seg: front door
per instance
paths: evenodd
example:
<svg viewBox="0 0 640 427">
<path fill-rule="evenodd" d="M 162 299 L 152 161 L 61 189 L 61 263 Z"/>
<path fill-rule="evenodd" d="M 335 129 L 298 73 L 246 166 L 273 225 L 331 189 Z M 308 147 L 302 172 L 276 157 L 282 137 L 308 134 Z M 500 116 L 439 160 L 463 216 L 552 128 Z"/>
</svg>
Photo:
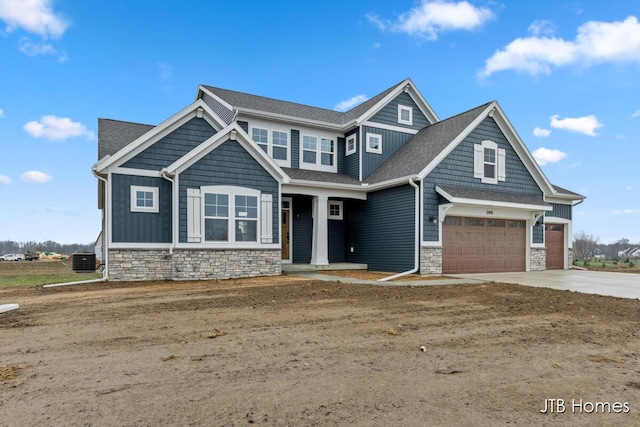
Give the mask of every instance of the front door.
<svg viewBox="0 0 640 427">
<path fill-rule="evenodd" d="M 280 239 L 282 243 L 281 248 L 281 259 L 284 261 L 291 261 L 290 241 L 291 227 L 291 199 L 283 199 L 282 203 L 281 216 L 281 234 Z"/>
</svg>

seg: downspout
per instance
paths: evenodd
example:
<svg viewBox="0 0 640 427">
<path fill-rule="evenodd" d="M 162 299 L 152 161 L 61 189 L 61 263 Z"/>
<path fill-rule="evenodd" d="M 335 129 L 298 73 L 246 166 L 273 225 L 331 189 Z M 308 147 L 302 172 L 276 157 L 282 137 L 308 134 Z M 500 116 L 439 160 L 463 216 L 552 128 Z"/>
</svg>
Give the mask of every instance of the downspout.
<svg viewBox="0 0 640 427">
<path fill-rule="evenodd" d="M 108 253 L 109 249 L 108 244 L 108 222 L 109 224 L 107 212 L 108 206 L 106 194 L 108 191 L 108 180 L 98 175 L 94 167 L 92 168 L 92 172 L 95 177 L 104 182 L 105 193 L 104 212 L 105 210 L 104 217 L 105 217 L 103 233 L 103 242 L 106 238 L 105 253 L 103 254 L 104 260 L 103 278 L 88 280 L 49 284 L 43 285 L 43 288 L 76 285 L 101 282 L 108 280 L 108 270 L 109 266 L 108 257 Z"/>
<path fill-rule="evenodd" d="M 572 269 L 572 268 L 580 270 L 588 270 L 588 269 L 577 266 L 572 263 L 568 265 L 568 269 Z M 573 217 L 573 208 L 584 202 L 585 199 L 582 199 L 577 202 L 578 203 L 572 204 L 572 219 Z M 572 236 L 568 236 L 569 239 L 572 239 Z M 570 220 L 573 221 L 573 219 Z M 569 243 L 568 241 L 567 244 Z"/>
<path fill-rule="evenodd" d="M 422 218 L 420 214 L 420 188 L 414 181 L 414 177 L 408 179 L 408 183 L 415 188 L 415 223 L 414 227 L 415 233 L 415 245 L 414 268 L 410 270 L 377 280 L 383 282 L 393 280 L 397 278 L 417 272 L 420 266 L 420 231 L 422 222 Z"/>
<path fill-rule="evenodd" d="M 170 182 L 171 182 L 172 194 L 172 221 L 171 240 L 172 240 L 169 252 L 169 255 L 173 255 L 173 251 L 175 247 L 176 243 L 175 232 L 175 226 L 177 219 L 177 210 L 176 208 L 177 204 L 176 188 L 174 179 L 169 176 L 166 168 L 162 168 L 161 173 L 162 177 Z"/>
</svg>

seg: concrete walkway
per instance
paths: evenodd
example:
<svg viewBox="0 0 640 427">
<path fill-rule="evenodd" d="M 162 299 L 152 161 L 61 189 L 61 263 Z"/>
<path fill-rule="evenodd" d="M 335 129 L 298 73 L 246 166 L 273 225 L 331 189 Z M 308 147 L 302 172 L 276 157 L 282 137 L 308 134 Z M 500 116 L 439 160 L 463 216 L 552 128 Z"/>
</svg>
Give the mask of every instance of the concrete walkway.
<svg viewBox="0 0 640 427">
<path fill-rule="evenodd" d="M 436 280 L 425 280 L 382 282 L 330 275 L 317 272 L 287 272 L 287 274 L 319 280 L 356 284 L 366 284 L 382 286 L 427 286 L 465 284 L 479 284 L 492 281 L 506 283 L 512 283 L 535 287 L 543 287 L 560 290 L 568 290 L 583 293 L 634 299 L 640 299 L 640 274 L 591 271 L 573 270 L 556 270 L 529 272 L 505 273 L 487 273 L 446 275 L 452 279 Z"/>
<path fill-rule="evenodd" d="M 528 272 L 506 273 L 457 274 L 452 276 L 462 279 L 492 281 L 517 284 L 536 287 L 544 287 L 561 290 L 569 290 L 584 293 L 635 299 L 640 299 L 640 274 L 592 271 L 572 270 L 555 270 Z"/>
</svg>

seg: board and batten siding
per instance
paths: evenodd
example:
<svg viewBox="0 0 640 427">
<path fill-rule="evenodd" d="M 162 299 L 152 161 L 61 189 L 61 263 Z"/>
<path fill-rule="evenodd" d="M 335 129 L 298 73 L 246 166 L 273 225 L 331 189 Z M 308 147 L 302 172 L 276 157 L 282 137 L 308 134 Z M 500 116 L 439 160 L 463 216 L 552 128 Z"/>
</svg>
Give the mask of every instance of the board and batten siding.
<svg viewBox="0 0 640 427">
<path fill-rule="evenodd" d="M 291 129 L 291 136 L 290 134 L 291 142 L 291 167 L 297 169 L 299 168 L 300 146 L 300 130 Z"/>
<path fill-rule="evenodd" d="M 216 134 L 216 130 L 212 128 L 206 120 L 197 118 L 193 118 L 182 126 L 158 141 L 122 165 L 127 168 L 151 170 L 159 170 L 170 165 L 182 157 L 190 151 L 212 136 Z"/>
<path fill-rule="evenodd" d="M 312 198 L 308 196 L 293 196 L 292 201 L 292 236 L 291 240 L 292 246 L 292 263 L 309 263 L 311 259 L 312 249 L 313 230 L 312 207 Z"/>
<path fill-rule="evenodd" d="M 414 136 L 411 134 L 367 126 L 363 126 L 363 148 L 362 152 L 363 158 L 363 162 L 362 166 L 363 170 L 363 181 L 401 147 L 401 146 Z M 366 152 L 366 137 L 367 133 L 371 133 L 380 134 L 382 137 L 382 154 Z"/>
<path fill-rule="evenodd" d="M 419 130 L 431 124 L 427 118 L 409 94 L 403 92 L 391 101 L 371 118 L 368 121 L 389 125 L 401 127 L 415 130 Z M 412 125 L 398 123 L 398 104 L 412 108 L 412 117 L 413 115 Z"/>
<path fill-rule="evenodd" d="M 227 140 L 179 175 L 179 242 L 187 242 L 187 189 L 213 185 L 230 185 L 254 189 L 264 193 L 272 194 L 273 200 L 272 214 L 273 218 L 273 243 L 278 243 L 280 238 L 279 224 L 280 200 L 278 192 L 278 182 L 236 141 Z"/>
<path fill-rule="evenodd" d="M 561 218 L 569 220 L 573 219 L 572 218 L 572 205 L 560 204 L 554 203 L 550 203 L 553 209 L 545 214 L 547 216 Z"/>
<path fill-rule="evenodd" d="M 345 201 L 346 251 L 346 262 L 367 263 L 369 270 L 396 272 L 408 271 L 414 267 L 414 258 L 416 249 L 415 234 L 415 189 L 408 184 L 370 193 L 366 201 Z"/>
<path fill-rule="evenodd" d="M 145 177 L 129 175 L 113 174 L 111 185 L 111 224 L 112 242 L 117 243 L 171 243 L 172 210 L 171 206 L 172 192 L 170 182 L 160 177 Z M 143 212 L 131 212 L 131 186 L 145 186 L 158 188 L 159 213 Z"/>
<path fill-rule="evenodd" d="M 353 130 L 346 133 L 345 138 L 345 148 L 344 171 L 345 174 L 359 180 L 359 167 L 360 139 L 358 130 L 357 128 Z M 346 139 L 355 133 L 356 139 L 355 143 L 356 145 L 356 149 L 355 153 L 346 156 Z"/>
<path fill-rule="evenodd" d="M 424 203 L 423 207 L 424 241 L 438 241 L 438 225 L 427 221 L 430 216 L 438 217 L 439 197 L 435 190 L 436 185 L 445 186 L 455 186 L 482 190 L 499 191 L 537 196 L 542 202 L 544 194 L 492 118 L 486 118 L 424 179 Z M 496 142 L 499 148 L 505 149 L 506 155 L 505 164 L 506 180 L 494 184 L 482 183 L 480 178 L 474 178 L 474 145 L 479 144 L 485 140 L 490 140 Z"/>
</svg>

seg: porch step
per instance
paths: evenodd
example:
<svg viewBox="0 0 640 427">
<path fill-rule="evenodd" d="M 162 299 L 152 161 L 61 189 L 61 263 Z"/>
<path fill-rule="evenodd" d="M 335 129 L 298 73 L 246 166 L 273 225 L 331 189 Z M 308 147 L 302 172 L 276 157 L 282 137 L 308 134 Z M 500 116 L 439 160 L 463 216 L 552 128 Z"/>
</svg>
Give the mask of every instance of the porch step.
<svg viewBox="0 0 640 427">
<path fill-rule="evenodd" d="M 282 270 L 283 274 L 287 274 L 289 272 L 308 272 L 321 271 L 344 270 L 367 270 L 368 266 L 367 264 L 351 263 L 332 263 L 328 265 L 295 264 L 282 264 Z"/>
</svg>

